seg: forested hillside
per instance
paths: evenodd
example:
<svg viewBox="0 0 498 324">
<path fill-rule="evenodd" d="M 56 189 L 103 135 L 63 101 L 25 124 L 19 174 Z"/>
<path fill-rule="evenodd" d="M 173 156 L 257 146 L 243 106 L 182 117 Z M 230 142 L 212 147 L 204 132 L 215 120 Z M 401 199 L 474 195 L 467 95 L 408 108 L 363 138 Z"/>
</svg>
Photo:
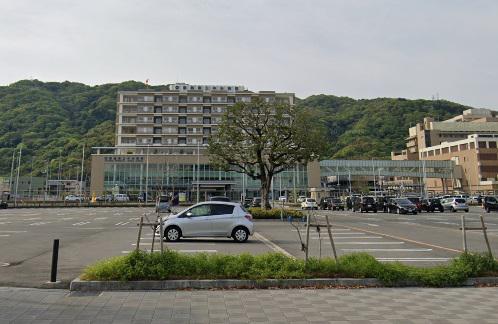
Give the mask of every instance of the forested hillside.
<svg viewBox="0 0 498 324">
<path fill-rule="evenodd" d="M 117 91 L 142 89 L 146 86 L 141 82 L 129 81 L 118 84 L 108 84 L 92 86 L 71 82 L 41 82 L 37 80 L 23 80 L 7 86 L 0 87 L 0 175 L 9 175 L 13 149 L 23 145 L 21 174 L 29 174 L 33 159 L 34 175 L 41 175 L 46 169 L 46 161 L 52 161 L 52 171 L 57 168 L 60 151 L 62 158 L 62 169 L 66 177 L 70 175 L 74 178 L 80 163 L 82 147 L 102 146 L 112 146 L 114 142 L 114 127 Z M 458 114 L 467 107 L 446 101 L 414 100 L 383 98 L 368 100 L 357 100 L 329 95 L 315 95 L 299 101 L 298 105 L 312 110 L 327 127 L 329 138 L 323 139 L 330 144 L 329 156 L 333 158 L 388 158 L 391 150 L 403 148 L 408 126 L 421 121 L 426 115 L 441 120 Z M 88 153 L 86 167 L 90 166 Z"/>
<path fill-rule="evenodd" d="M 422 121 L 424 117 L 433 117 L 437 120 L 443 120 L 459 114 L 468 107 L 443 100 L 409 100 L 401 98 L 380 98 L 368 100 L 356 100 L 345 97 L 338 97 L 331 95 L 315 95 L 299 101 L 298 105 L 313 110 L 325 125 L 328 132 L 329 150 L 329 157 L 339 159 L 368 159 L 372 158 L 389 159 L 391 151 L 405 148 L 405 139 L 408 134 L 408 128 Z"/>
</svg>

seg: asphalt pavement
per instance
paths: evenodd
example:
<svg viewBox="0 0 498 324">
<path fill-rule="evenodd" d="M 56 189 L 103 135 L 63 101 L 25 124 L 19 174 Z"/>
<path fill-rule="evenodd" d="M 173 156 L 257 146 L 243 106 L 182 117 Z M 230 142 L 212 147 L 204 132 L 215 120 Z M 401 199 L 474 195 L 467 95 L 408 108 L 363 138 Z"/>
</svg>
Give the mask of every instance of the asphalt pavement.
<svg viewBox="0 0 498 324">
<path fill-rule="evenodd" d="M 0 210 L 0 286 L 41 287 L 49 280 L 53 239 L 60 238 L 59 268 L 58 277 L 64 284 L 78 276 L 87 265 L 101 259 L 128 253 L 136 248 L 138 219 L 145 214 L 153 218 L 153 210 L 149 208 L 76 208 L 16 209 Z M 334 241 L 339 255 L 355 252 L 368 252 L 384 263 L 398 261 L 417 266 L 427 266 L 446 263 L 462 251 L 462 235 L 460 229 L 460 216 L 465 215 L 468 226 L 477 226 L 482 209 L 473 206 L 470 213 L 425 213 L 414 215 L 403 215 L 379 213 L 354 213 L 346 211 L 310 211 L 310 223 L 324 222 L 324 216 L 328 215 L 331 222 Z M 286 221 L 256 221 L 255 227 L 256 233 L 247 243 L 239 244 L 230 239 L 189 239 L 174 243 L 166 243 L 167 247 L 185 253 L 246 253 L 257 254 L 276 251 L 298 258 L 304 258 L 298 233 L 305 242 L 306 228 L 303 222 L 294 224 L 297 228 Z M 332 256 L 331 244 L 325 227 L 318 233 L 315 226 L 310 226 L 309 256 L 318 257 Z M 484 214 L 494 255 L 498 255 L 498 213 Z M 471 251 L 486 251 L 482 231 L 467 232 L 468 246 Z M 151 250 L 152 230 L 146 227 L 141 236 L 141 249 Z"/>
</svg>

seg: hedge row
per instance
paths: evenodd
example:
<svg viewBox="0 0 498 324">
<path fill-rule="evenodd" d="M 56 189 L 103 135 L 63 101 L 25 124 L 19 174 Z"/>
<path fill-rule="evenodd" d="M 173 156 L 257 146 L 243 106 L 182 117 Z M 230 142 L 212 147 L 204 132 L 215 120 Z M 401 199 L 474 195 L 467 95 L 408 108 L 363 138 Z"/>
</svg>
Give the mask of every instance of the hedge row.
<svg viewBox="0 0 498 324">
<path fill-rule="evenodd" d="M 425 268 L 410 266 L 399 263 L 382 263 L 366 253 L 358 253 L 341 256 L 337 262 L 330 258 L 320 259 L 310 259 L 307 264 L 302 260 L 293 259 L 281 254 L 273 253 L 253 256 L 249 254 L 232 255 L 210 254 L 183 254 L 170 250 L 163 253 L 134 252 L 126 256 L 121 256 L 98 262 L 86 268 L 82 276 L 83 280 L 116 280 L 120 281 L 143 280 L 202 279 L 251 279 L 256 280 L 267 279 L 316 278 L 379 278 L 384 284 L 394 286 L 398 283 L 406 281 L 414 282 L 433 287 L 454 286 L 461 285 L 467 278 L 498 274 L 498 262 L 487 255 L 477 254 L 462 254 L 447 265 Z"/>
<path fill-rule="evenodd" d="M 288 216 L 290 216 L 300 218 L 304 216 L 304 215 L 301 211 L 297 210 L 283 209 L 278 209 L 278 208 L 266 210 L 267 209 L 257 208 L 249 208 L 249 211 L 252 215 L 254 219 L 280 219 L 282 211 L 283 211 L 283 216 L 286 220 Z"/>
</svg>

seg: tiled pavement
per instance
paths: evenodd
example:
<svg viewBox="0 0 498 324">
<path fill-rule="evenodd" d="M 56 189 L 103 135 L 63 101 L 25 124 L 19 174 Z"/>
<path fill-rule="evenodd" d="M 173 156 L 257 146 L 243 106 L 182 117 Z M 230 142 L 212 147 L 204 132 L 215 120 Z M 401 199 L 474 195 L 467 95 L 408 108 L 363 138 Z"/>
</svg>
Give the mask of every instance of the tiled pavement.
<svg viewBox="0 0 498 324">
<path fill-rule="evenodd" d="M 71 294 L 65 290 L 46 290 L 0 287 L 0 323 L 258 323 L 498 323 L 498 288 L 465 288 L 435 289 L 421 288 L 381 289 L 255 290 L 131 292 L 106 292 L 94 294 L 76 293 Z"/>
</svg>

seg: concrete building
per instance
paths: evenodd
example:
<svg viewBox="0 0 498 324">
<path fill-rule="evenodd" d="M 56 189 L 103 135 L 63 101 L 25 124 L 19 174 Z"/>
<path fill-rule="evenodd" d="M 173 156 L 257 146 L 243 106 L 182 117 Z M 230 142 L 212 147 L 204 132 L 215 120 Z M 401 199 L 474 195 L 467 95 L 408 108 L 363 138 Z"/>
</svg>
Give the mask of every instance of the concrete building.
<svg viewBox="0 0 498 324">
<path fill-rule="evenodd" d="M 259 183 L 234 172 L 225 172 L 213 169 L 210 165 L 206 150 L 209 136 L 216 131 L 227 108 L 238 102 L 249 102 L 254 98 L 259 98 L 267 102 L 287 103 L 293 106 L 295 98 L 293 93 L 277 93 L 273 91 L 251 92 L 243 86 L 231 85 L 194 85 L 179 83 L 167 86 L 163 91 L 142 90 L 138 91 L 123 91 L 118 94 L 116 125 L 116 146 L 111 148 L 95 148 L 92 156 L 91 195 L 101 195 L 117 188 L 133 196 L 148 192 L 181 192 L 184 199 L 192 199 L 199 192 L 200 200 L 212 195 L 227 195 L 238 200 L 244 191 L 250 197 L 258 194 Z M 294 174 L 283 172 L 278 180 L 284 188 L 307 188 L 305 176 L 294 180 Z"/>
<path fill-rule="evenodd" d="M 497 182 L 498 170 L 498 160 L 496 147 L 498 138 L 498 112 L 486 109 L 468 109 L 462 114 L 444 121 L 437 122 L 430 118 L 424 118 L 424 122 L 409 129 L 409 135 L 406 139 L 406 149 L 400 152 L 391 152 L 392 160 L 426 160 L 453 161 L 455 165 L 454 177 L 450 179 L 432 179 L 427 185 L 430 190 L 437 192 L 450 192 L 455 191 L 473 193 L 494 193 L 498 188 Z"/>
<path fill-rule="evenodd" d="M 498 112 L 486 109 L 467 109 L 460 115 L 444 121 L 434 121 L 434 118 L 425 117 L 423 123 L 417 123 L 416 126 L 409 128 L 409 135 L 406 139 L 406 149 L 399 152 L 392 152 L 391 155 L 392 160 L 415 160 L 419 159 L 419 152 L 423 149 L 433 146 L 439 145 L 445 142 L 451 142 L 466 139 L 468 135 L 475 134 L 498 134 Z"/>
</svg>

